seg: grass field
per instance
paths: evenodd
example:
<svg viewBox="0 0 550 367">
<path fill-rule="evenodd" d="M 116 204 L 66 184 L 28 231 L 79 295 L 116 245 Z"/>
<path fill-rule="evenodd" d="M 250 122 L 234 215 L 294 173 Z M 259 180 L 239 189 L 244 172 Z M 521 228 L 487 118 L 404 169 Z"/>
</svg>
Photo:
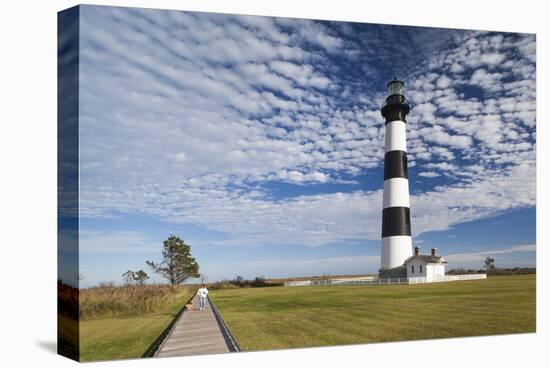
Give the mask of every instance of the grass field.
<svg viewBox="0 0 550 367">
<path fill-rule="evenodd" d="M 81 310 L 80 335 L 80 355 L 81 361 L 91 361 L 126 358 L 139 358 L 164 330 L 195 291 L 195 287 L 159 286 L 149 286 L 145 288 L 132 290 L 124 287 L 107 287 L 108 289 L 97 288 L 88 290 L 89 292 L 80 298 Z M 135 303 L 137 310 L 128 307 Z"/>
<path fill-rule="evenodd" d="M 534 332 L 536 327 L 535 275 L 519 275 L 515 276 L 494 276 L 484 280 L 411 285 L 291 287 L 251 288 L 211 291 L 210 295 L 244 351 L 317 346 L 454 337 Z"/>
</svg>

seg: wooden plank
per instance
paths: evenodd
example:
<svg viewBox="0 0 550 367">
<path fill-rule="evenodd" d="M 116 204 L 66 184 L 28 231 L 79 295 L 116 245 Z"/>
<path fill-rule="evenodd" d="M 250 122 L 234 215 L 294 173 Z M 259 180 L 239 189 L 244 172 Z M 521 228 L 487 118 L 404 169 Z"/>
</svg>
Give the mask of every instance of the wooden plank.
<svg viewBox="0 0 550 367">
<path fill-rule="evenodd" d="M 230 352 L 223 334 L 208 299 L 207 299 L 203 311 L 199 310 L 199 304 L 198 295 L 193 298 L 193 308 L 182 313 L 179 319 L 165 341 L 164 341 L 156 355 L 158 357 L 180 356 L 204 354 L 214 354 Z"/>
</svg>

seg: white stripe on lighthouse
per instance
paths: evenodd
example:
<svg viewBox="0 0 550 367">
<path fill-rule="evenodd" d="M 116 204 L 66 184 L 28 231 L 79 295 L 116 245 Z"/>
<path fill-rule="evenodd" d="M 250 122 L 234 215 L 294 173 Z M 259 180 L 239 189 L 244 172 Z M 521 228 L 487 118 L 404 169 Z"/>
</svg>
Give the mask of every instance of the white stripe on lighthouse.
<svg viewBox="0 0 550 367">
<path fill-rule="evenodd" d="M 408 179 L 396 177 L 397 178 L 393 178 L 385 180 L 383 184 L 383 208 L 394 207 L 410 207 L 409 190 Z"/>
<path fill-rule="evenodd" d="M 382 238 L 381 265 L 381 269 L 389 269 L 397 267 L 403 265 L 404 260 L 413 255 L 412 254 L 412 240 L 411 236 L 391 236 Z"/>
<path fill-rule="evenodd" d="M 406 152 L 406 122 L 399 120 L 394 121 L 390 122 L 385 125 L 385 152 L 396 150 L 401 150 Z"/>
</svg>

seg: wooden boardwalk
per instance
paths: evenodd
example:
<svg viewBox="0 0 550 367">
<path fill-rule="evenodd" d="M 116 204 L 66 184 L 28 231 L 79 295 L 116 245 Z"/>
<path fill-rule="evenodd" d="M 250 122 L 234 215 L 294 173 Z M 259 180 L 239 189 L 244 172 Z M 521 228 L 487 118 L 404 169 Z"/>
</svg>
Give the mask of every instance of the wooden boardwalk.
<svg viewBox="0 0 550 367">
<path fill-rule="evenodd" d="M 235 350 L 231 342 L 231 338 L 228 334 L 222 320 L 217 318 L 208 298 L 206 301 L 204 310 L 199 310 L 199 301 L 196 294 L 192 302 L 194 308 L 183 312 L 166 338 L 160 346 L 155 355 L 157 357 L 182 356 L 225 353 Z"/>
</svg>

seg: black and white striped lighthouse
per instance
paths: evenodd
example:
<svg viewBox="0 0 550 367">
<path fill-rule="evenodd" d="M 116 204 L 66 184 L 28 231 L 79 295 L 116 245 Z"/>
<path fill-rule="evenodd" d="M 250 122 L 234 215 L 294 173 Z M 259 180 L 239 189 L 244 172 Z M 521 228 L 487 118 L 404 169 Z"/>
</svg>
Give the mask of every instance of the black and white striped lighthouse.
<svg viewBox="0 0 550 367">
<path fill-rule="evenodd" d="M 412 248 L 409 191 L 407 165 L 406 140 L 406 117 L 410 109 L 404 95 L 404 83 L 396 79 L 388 83 L 388 95 L 381 110 L 382 115 L 385 119 L 385 146 L 384 169 L 383 200 L 382 231 L 381 260 L 380 277 L 400 277 L 406 275 L 406 269 L 403 265 L 405 260 L 412 255 Z"/>
</svg>

